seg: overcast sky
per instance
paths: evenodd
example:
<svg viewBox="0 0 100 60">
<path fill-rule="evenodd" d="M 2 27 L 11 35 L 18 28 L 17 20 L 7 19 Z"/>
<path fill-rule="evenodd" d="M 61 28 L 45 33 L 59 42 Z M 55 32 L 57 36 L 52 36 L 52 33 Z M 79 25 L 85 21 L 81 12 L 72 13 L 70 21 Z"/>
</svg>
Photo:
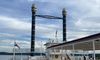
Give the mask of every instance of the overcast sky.
<svg viewBox="0 0 100 60">
<path fill-rule="evenodd" d="M 37 10 L 37 14 L 43 14 L 57 16 L 62 17 L 62 9 L 65 8 L 66 8 L 67 14 L 67 40 L 70 41 L 74 39 L 80 38 L 86 36 L 98 33 L 100 32 L 100 0 L 0 0 L 1 4 L 0 2 L 0 51 L 12 51 L 13 43 L 14 39 L 19 44 L 21 48 L 30 48 L 31 34 L 31 7 L 33 3 L 36 5 Z M 49 38 L 51 39 L 55 39 L 55 35 L 56 29 L 58 32 L 58 40 L 61 41 L 62 41 L 62 21 L 60 20 L 51 20 L 40 18 L 36 18 L 36 47 L 40 48 L 38 47 L 40 47 L 39 43 L 40 44 L 42 40 L 42 44 L 43 43 L 47 42 Z"/>
</svg>

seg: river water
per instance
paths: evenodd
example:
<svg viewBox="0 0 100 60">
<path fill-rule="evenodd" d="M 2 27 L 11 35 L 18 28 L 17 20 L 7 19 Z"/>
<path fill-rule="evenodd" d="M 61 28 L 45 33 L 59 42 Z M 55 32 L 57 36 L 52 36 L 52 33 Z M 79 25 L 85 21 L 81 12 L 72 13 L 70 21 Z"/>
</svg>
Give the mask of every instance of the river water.
<svg viewBox="0 0 100 60">
<path fill-rule="evenodd" d="M 0 55 L 0 60 L 13 60 L 13 55 Z M 24 55 L 23 54 L 22 59 L 20 55 L 16 55 L 15 58 L 15 60 L 22 60 L 20 59 L 24 60 L 28 60 L 29 56 L 28 55 Z"/>
</svg>

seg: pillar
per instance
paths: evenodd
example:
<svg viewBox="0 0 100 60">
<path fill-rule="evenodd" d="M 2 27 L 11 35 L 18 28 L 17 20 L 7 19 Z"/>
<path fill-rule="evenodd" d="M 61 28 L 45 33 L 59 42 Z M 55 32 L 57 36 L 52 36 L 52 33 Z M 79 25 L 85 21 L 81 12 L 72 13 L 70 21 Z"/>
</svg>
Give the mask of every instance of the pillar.
<svg viewBox="0 0 100 60">
<path fill-rule="evenodd" d="M 67 41 L 66 40 L 66 12 L 65 7 L 62 11 L 63 21 L 63 42 Z"/>
<path fill-rule="evenodd" d="M 33 56 L 33 53 L 35 49 L 35 17 L 36 9 L 33 3 L 32 8 L 32 21 L 31 34 L 31 56 Z"/>
</svg>

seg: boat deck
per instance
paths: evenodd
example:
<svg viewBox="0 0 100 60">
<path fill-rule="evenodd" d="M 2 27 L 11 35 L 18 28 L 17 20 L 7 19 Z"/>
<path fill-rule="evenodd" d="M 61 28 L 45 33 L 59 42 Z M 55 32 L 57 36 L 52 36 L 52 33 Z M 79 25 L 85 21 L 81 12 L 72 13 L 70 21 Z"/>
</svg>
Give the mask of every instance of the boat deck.
<svg viewBox="0 0 100 60">
<path fill-rule="evenodd" d="M 34 57 L 29 57 L 29 60 L 46 60 L 48 59 L 44 56 L 32 56 Z"/>
</svg>

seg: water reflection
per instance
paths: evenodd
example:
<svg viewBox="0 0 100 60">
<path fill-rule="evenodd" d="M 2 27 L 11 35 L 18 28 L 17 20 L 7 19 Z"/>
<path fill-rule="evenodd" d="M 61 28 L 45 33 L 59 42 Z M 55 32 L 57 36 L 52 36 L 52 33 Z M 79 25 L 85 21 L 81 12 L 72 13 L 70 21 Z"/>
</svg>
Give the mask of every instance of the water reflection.
<svg viewBox="0 0 100 60">
<path fill-rule="evenodd" d="M 13 60 L 13 55 L 0 55 L 0 60 Z M 22 58 L 22 60 L 28 60 L 29 56 L 28 58 L 28 55 L 23 55 Z M 15 58 L 15 60 L 21 60 L 21 56 L 20 55 L 16 55 Z"/>
</svg>

